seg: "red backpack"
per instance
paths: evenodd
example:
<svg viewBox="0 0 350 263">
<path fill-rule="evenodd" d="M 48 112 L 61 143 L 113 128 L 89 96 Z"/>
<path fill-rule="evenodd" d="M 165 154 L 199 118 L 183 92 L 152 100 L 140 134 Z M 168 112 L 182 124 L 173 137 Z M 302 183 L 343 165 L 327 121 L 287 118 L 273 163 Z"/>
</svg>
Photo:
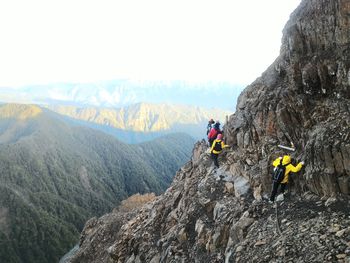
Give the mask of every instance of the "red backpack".
<svg viewBox="0 0 350 263">
<path fill-rule="evenodd" d="M 214 128 L 212 128 L 209 133 L 208 138 L 209 139 L 215 139 L 217 136 L 218 132 L 219 131 Z"/>
</svg>

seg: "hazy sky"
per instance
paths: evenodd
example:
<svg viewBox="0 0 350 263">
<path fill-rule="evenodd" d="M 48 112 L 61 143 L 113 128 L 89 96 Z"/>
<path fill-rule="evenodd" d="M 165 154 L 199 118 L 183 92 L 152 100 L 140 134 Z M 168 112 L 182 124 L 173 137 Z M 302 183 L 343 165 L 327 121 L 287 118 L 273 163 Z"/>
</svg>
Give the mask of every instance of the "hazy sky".
<svg viewBox="0 0 350 263">
<path fill-rule="evenodd" d="M 94 1 L 84 0 L 8 0 L 0 0 L 0 86 L 9 86 L 58 82 L 85 82 L 126 78 L 144 80 L 150 80 L 229 81 L 236 84 L 248 84 L 255 80 L 274 60 L 278 55 L 281 42 L 282 30 L 290 14 L 299 4 L 300 0 L 144 0 L 98 0 Z"/>
</svg>

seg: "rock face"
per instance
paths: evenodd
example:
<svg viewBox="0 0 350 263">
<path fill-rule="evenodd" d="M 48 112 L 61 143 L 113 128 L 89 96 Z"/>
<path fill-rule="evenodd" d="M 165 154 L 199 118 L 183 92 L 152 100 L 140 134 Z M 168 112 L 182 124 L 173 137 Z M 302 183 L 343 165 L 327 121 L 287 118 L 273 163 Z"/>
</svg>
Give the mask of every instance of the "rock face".
<svg viewBox="0 0 350 263">
<path fill-rule="evenodd" d="M 296 151 L 292 157 L 306 162 L 305 172 L 296 181 L 298 187 L 304 191 L 309 190 L 320 195 L 328 195 L 349 194 L 350 158 L 350 102 L 350 4 L 349 0 L 325 1 L 311 0 L 302 2 L 292 15 L 284 30 L 280 55 L 264 74 L 242 92 L 239 98 L 235 115 L 231 116 L 229 122 L 224 129 L 229 144 L 237 144 L 238 149 L 235 158 L 243 164 L 236 164 L 240 174 L 249 174 L 250 179 L 254 186 L 262 185 L 264 191 L 269 190 L 270 179 L 267 166 L 272 159 L 284 153 L 275 146 L 282 144 L 289 146 L 292 141 L 296 145 Z"/>
<path fill-rule="evenodd" d="M 86 223 L 84 228 L 83 233 L 80 239 L 80 249 L 76 252 L 75 256 L 66 260 L 61 260 L 60 263 L 73 262 L 71 263 L 86 262 L 102 262 L 106 263 L 108 262 L 112 262 L 106 250 L 109 247 L 113 244 L 117 237 L 118 232 L 122 226 L 130 220 L 136 214 L 132 213 L 118 213 L 117 211 L 113 211 L 113 212 L 102 217 L 98 219 L 96 217 L 92 218 Z"/>
<path fill-rule="evenodd" d="M 233 146 L 219 156 L 220 169 L 214 169 L 204 141 L 196 143 L 191 161 L 178 171 L 170 188 L 163 194 L 136 212 L 132 219 L 113 231 L 118 233 L 98 253 L 102 251 L 109 262 L 128 263 L 137 262 L 212 262 L 350 262 L 350 217 L 349 188 L 350 164 L 350 0 L 304 0 L 295 11 L 285 27 L 280 55 L 261 77 L 245 89 L 239 98 L 236 113 L 231 116 L 224 129 L 226 143 Z M 273 207 L 264 200 L 271 189 L 271 161 L 287 152 L 277 146 L 281 144 L 289 146 L 292 142 L 297 150 L 291 154 L 294 159 L 305 161 L 305 168 L 292 178 L 286 197 Z M 95 249 L 82 251 L 88 256 L 81 260 L 77 256 L 73 262 L 97 262 Z M 84 242 L 91 243 L 89 236 L 81 245 L 84 250 Z"/>
<path fill-rule="evenodd" d="M 348 198 L 335 198 L 321 199 L 316 195 L 306 191 L 302 196 L 289 192 L 284 200 L 275 209 L 265 201 L 255 201 L 249 181 L 233 174 L 231 170 L 232 166 L 223 158 L 219 160 L 224 164 L 218 169 L 214 168 L 208 154 L 204 151 L 206 147 L 204 141 L 196 145 L 193 159 L 178 172 L 171 186 L 165 193 L 141 208 L 125 214 L 112 213 L 99 219 L 92 219 L 85 226 L 78 253 L 70 262 L 110 262 L 125 263 L 192 262 L 198 263 L 207 262 L 313 262 L 349 262 L 350 254 L 350 204 Z M 233 153 L 229 151 L 227 157 Z"/>
</svg>

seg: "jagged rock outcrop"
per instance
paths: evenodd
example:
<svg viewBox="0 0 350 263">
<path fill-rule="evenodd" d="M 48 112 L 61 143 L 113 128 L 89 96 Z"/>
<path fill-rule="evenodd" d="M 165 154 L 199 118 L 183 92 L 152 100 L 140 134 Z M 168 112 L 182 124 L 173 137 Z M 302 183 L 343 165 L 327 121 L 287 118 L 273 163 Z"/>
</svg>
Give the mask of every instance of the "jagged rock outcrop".
<svg viewBox="0 0 350 263">
<path fill-rule="evenodd" d="M 69 262 L 73 263 L 86 262 L 112 262 L 110 257 L 106 250 L 106 249 L 113 245 L 118 236 L 118 232 L 125 223 L 128 226 L 133 225 L 130 220 L 135 217 L 138 213 L 142 213 L 151 206 L 147 205 L 143 208 L 142 207 L 145 203 L 149 203 L 155 199 L 155 193 L 141 195 L 136 194 L 123 201 L 121 205 L 110 213 L 99 218 L 93 217 L 86 223 L 81 235 L 79 244 L 77 245 L 61 259 L 59 263 L 65 263 Z"/>
<path fill-rule="evenodd" d="M 103 263 L 111 262 L 109 254 L 107 253 L 105 249 L 113 245 L 113 244 L 117 238 L 118 232 L 124 224 L 125 224 L 135 216 L 135 212 L 124 213 L 120 213 L 116 210 L 111 213 L 107 214 L 100 218 L 95 217 L 90 219 L 85 225 L 84 229 L 81 236 L 79 245 L 80 249 L 75 253 L 74 257 L 64 260 L 60 261 L 60 263 L 69 262 L 75 263 L 82 262 L 105 262 Z"/>
<path fill-rule="evenodd" d="M 165 193 L 136 212 L 136 216 L 119 228 L 111 246 L 102 248 L 109 262 L 127 263 L 152 262 L 212 262 L 350 262 L 350 205 L 349 201 L 350 149 L 350 0 L 304 0 L 292 15 L 284 30 L 280 55 L 261 77 L 245 89 L 239 98 L 236 113 L 231 116 L 224 130 L 226 142 L 233 146 L 221 154 L 219 160 L 221 167 L 214 170 L 204 141 L 196 143 L 192 159 L 177 173 L 171 186 Z M 271 160 L 285 153 L 277 144 L 289 145 L 292 141 L 296 147 L 293 158 L 305 161 L 305 168 L 292 179 L 286 200 L 273 207 L 263 200 L 270 191 Z M 86 262 L 97 262 L 92 249 Z"/>
<path fill-rule="evenodd" d="M 124 214 L 123 218 L 132 218 L 121 226 L 120 215 L 113 214 L 88 222 L 82 235 L 80 252 L 71 262 L 125 262 L 132 263 L 149 262 L 153 263 L 164 262 L 276 262 L 348 262 L 350 255 L 350 204 L 348 199 L 322 199 L 309 192 L 300 197 L 294 193 L 289 192 L 286 202 L 278 203 L 278 210 L 266 202 L 255 200 L 248 180 L 233 175 L 230 169 L 234 163 L 225 162 L 217 171 L 213 166 L 206 149 L 205 142 L 196 144 L 192 160 L 177 173 L 171 186 L 165 193 L 141 208 L 128 214 Z M 230 150 L 225 153 L 228 157 L 234 152 Z"/>
<path fill-rule="evenodd" d="M 237 144 L 239 150 L 236 159 L 247 165 L 237 165 L 238 172 L 242 174 L 248 174 L 253 185 L 262 187 L 264 191 L 268 191 L 270 186 L 269 172 L 266 168 L 271 159 L 284 152 L 278 150 L 277 145 L 294 143 L 297 150 L 293 157 L 304 160 L 306 164 L 304 173 L 297 182 L 300 189 L 309 190 L 320 195 L 328 195 L 349 194 L 350 158 L 350 13 L 350 2 L 346 0 L 326 1 L 311 0 L 302 2 L 292 15 L 284 30 L 280 55 L 264 74 L 242 92 L 239 98 L 235 115 L 231 116 L 229 122 L 224 129 L 228 143 Z"/>
</svg>

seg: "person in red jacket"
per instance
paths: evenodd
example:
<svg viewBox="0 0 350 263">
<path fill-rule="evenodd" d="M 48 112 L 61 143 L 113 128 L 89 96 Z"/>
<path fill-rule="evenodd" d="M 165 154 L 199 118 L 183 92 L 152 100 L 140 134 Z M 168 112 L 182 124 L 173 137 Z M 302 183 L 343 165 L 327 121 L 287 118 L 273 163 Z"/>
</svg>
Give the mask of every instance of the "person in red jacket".
<svg viewBox="0 0 350 263">
<path fill-rule="evenodd" d="M 222 131 L 220 129 L 220 123 L 219 121 L 215 121 L 217 122 L 215 123 L 213 128 L 210 131 L 208 135 L 209 148 L 210 147 L 211 147 L 214 141 L 217 137 L 218 134 L 222 134 Z"/>
</svg>

